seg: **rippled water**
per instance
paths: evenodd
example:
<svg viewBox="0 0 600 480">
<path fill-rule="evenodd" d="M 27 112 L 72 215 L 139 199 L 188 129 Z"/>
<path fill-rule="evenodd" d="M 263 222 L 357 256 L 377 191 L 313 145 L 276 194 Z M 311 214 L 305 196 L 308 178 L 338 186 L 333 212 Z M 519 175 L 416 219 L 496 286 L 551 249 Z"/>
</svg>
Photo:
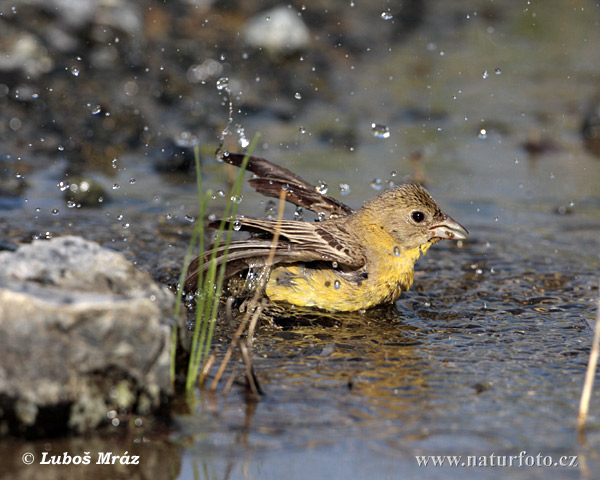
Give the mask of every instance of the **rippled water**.
<svg viewBox="0 0 600 480">
<path fill-rule="evenodd" d="M 329 193 L 354 206 L 409 174 L 424 180 L 441 207 L 469 229 L 471 236 L 461 246 L 449 242 L 436 245 L 418 263 L 414 286 L 391 307 L 355 314 L 333 316 L 302 312 L 259 328 L 255 341 L 254 367 L 265 394 L 257 404 L 246 399 L 242 387 L 234 387 L 227 397 L 198 392 L 199 402 L 193 413 L 180 416 L 170 438 L 179 448 L 169 452 L 173 478 L 397 478 L 423 476 L 430 478 L 593 478 L 600 467 L 600 399 L 595 389 L 585 444 L 578 439 L 574 426 L 592 335 L 600 272 L 600 161 L 585 150 L 578 129 L 597 90 L 600 71 L 600 11 L 593 2 L 580 1 L 547 5 L 506 5 L 496 10 L 485 2 L 476 2 L 481 13 L 488 7 L 495 16 L 476 15 L 470 2 L 430 3 L 436 14 L 402 44 L 334 63 L 330 81 L 339 87 L 337 98 L 313 102 L 287 122 L 261 115 L 241 119 L 247 138 L 261 130 L 261 145 L 256 154 L 282 164 L 314 183 L 326 182 Z M 192 225 L 185 217 L 195 215 L 194 181 L 185 175 L 161 176 L 133 154 L 121 157 L 112 204 L 98 210 L 65 208 L 51 169 L 34 175 L 26 204 L 3 215 L 8 243 L 36 236 L 79 233 L 125 253 L 163 282 L 171 282 L 178 272 Z M 532 455 L 579 455 L 579 468 L 418 468 L 414 455 L 518 455 L 523 450 Z M 207 158 L 205 183 L 215 190 L 226 188 L 226 174 Z M 240 211 L 261 216 L 268 204 L 247 188 Z M 532 157 L 522 145 L 540 136 L 547 149 Z M 230 328 L 223 325 L 217 348 L 224 349 Z"/>
</svg>

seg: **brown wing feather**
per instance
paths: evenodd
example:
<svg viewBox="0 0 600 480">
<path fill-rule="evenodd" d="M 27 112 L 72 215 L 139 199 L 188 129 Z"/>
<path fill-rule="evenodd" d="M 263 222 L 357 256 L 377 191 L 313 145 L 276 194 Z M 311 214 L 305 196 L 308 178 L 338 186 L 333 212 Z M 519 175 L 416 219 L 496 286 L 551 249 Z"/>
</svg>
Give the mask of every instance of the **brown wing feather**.
<svg viewBox="0 0 600 480">
<path fill-rule="evenodd" d="M 235 221 L 239 223 L 239 230 L 255 233 L 267 234 L 267 238 L 271 238 L 278 227 L 281 239 L 278 245 L 282 245 L 294 258 L 288 261 L 330 261 L 353 268 L 358 268 L 364 265 L 366 259 L 363 253 L 363 248 L 352 235 L 340 227 L 339 223 L 334 220 L 313 223 L 301 221 L 283 219 L 279 222 L 273 219 L 246 217 L 237 217 Z M 218 222 L 209 223 L 209 229 L 218 226 Z M 296 258 L 298 253 L 302 253 L 302 258 Z"/>
<path fill-rule="evenodd" d="M 286 191 L 286 200 L 293 204 L 314 212 L 318 214 L 322 213 L 329 217 L 343 216 L 353 213 L 353 209 L 334 198 L 318 192 L 316 186 L 306 181 L 289 170 L 274 164 L 265 159 L 251 156 L 248 160 L 246 169 L 258 176 L 249 180 L 249 184 L 258 192 L 271 197 L 279 198 L 282 189 Z M 245 155 L 225 152 L 222 157 L 225 162 L 238 167 L 242 164 Z"/>
<path fill-rule="evenodd" d="M 282 220 L 280 224 L 280 238 L 276 245 L 273 264 L 321 261 L 336 262 L 340 268 L 358 269 L 363 266 L 366 260 L 363 253 L 363 247 L 350 235 L 333 222 L 329 221 L 314 223 L 290 220 Z M 238 217 L 236 221 L 240 224 L 240 230 L 247 231 L 259 236 L 241 240 L 236 240 L 230 243 L 227 256 L 226 278 L 248 268 L 264 266 L 272 248 L 272 237 L 278 227 L 278 220 L 255 218 Z M 212 246 L 205 254 L 200 264 L 200 258 L 196 258 L 190 265 L 185 283 L 186 290 L 195 290 L 200 272 L 206 271 L 214 248 L 217 250 L 216 258 L 219 265 L 224 261 L 224 244 L 217 247 Z M 219 221 L 209 223 L 208 228 L 217 228 Z"/>
</svg>

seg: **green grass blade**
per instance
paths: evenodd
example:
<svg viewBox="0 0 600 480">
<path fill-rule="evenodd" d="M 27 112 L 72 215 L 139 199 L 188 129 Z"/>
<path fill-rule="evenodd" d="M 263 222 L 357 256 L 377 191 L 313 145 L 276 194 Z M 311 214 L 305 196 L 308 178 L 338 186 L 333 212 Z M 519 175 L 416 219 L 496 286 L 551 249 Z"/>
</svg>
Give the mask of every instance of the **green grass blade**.
<svg viewBox="0 0 600 480">
<path fill-rule="evenodd" d="M 225 275 L 226 261 L 233 230 L 233 222 L 227 220 L 235 217 L 239 204 L 236 199 L 240 198 L 245 170 L 248 160 L 258 141 L 260 135 L 256 134 L 251 144 L 239 170 L 235 181 L 213 244 L 219 246 L 225 235 L 222 259 L 219 266 L 216 259 L 217 249 L 212 249 L 208 269 L 204 275 L 199 275 L 196 311 L 196 319 L 186 381 L 186 390 L 191 389 L 194 385 L 201 367 L 209 356 Z M 197 153 L 196 163 L 199 205 L 199 221 L 197 225 L 197 235 L 194 242 L 199 242 L 199 256 L 204 256 L 204 227 L 203 222 L 206 206 L 210 196 L 209 192 L 203 197 L 199 157 Z"/>
</svg>

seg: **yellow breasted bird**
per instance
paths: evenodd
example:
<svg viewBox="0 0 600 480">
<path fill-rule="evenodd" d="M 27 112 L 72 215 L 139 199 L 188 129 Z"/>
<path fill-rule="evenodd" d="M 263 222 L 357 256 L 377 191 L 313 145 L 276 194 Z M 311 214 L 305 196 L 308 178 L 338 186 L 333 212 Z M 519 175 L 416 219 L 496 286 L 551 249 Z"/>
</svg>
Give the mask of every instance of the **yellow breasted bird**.
<svg viewBox="0 0 600 480">
<path fill-rule="evenodd" d="M 254 218 L 239 216 L 235 219 L 236 229 L 250 232 L 250 238 L 231 241 L 226 259 L 227 265 L 226 276 L 230 277 L 248 271 L 258 271 L 265 267 L 273 242 L 273 237 L 278 227 L 280 235 L 275 247 L 275 256 L 265 292 L 270 301 L 318 308 L 330 311 L 355 311 L 394 301 L 413 284 L 415 262 L 433 244 L 442 239 L 464 239 L 468 234 L 466 229 L 443 212 L 427 191 L 421 186 L 411 183 L 403 184 L 382 193 L 368 201 L 356 211 L 328 195 L 319 192 L 317 187 L 305 181 L 288 170 L 261 158 L 250 157 L 246 168 L 256 175 L 248 182 L 259 192 L 279 199 L 282 188 L 286 193 L 286 200 L 316 213 L 324 221 L 316 222 Z M 209 251 L 202 260 L 196 258 L 190 266 L 185 289 L 195 291 L 199 273 L 208 268 Z M 236 166 L 241 166 L 244 155 L 225 153 L 222 160 Z M 223 262 L 223 246 L 213 247 L 218 249 L 217 260 Z M 218 222 L 211 222 L 208 228 L 218 228 Z"/>
</svg>

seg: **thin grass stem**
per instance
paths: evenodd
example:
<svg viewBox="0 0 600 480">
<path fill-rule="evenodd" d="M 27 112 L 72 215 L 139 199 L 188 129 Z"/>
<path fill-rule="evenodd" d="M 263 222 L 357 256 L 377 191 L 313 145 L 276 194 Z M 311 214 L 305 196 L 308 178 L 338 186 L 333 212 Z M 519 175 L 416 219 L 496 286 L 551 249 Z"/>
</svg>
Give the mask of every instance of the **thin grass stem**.
<svg viewBox="0 0 600 480">
<path fill-rule="evenodd" d="M 595 322 L 593 342 L 590 354 L 580 401 L 577 429 L 582 432 L 587 418 L 591 396 L 593 389 L 594 381 L 600 350 L 600 296 L 599 296 Z"/>
</svg>

